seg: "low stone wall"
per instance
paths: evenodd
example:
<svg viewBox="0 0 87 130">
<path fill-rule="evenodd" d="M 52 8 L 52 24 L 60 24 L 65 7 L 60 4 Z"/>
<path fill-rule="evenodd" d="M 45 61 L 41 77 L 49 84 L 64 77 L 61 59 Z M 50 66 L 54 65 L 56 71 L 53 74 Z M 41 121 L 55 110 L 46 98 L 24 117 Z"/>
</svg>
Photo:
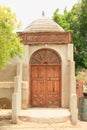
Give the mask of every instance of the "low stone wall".
<svg viewBox="0 0 87 130">
<path fill-rule="evenodd" d="M 0 109 L 11 109 L 12 107 L 12 95 L 14 91 L 14 82 L 8 81 L 10 82 L 6 81 L 2 81 L 4 82 L 0 82 Z M 22 104 L 22 108 L 25 109 L 29 108 L 28 107 L 28 103 L 29 99 L 27 98 L 29 98 L 29 94 L 27 93 L 29 93 L 28 86 L 28 82 L 26 81 L 22 81 L 22 102 L 21 100 Z"/>
<path fill-rule="evenodd" d="M 5 81 L 6 82 L 2 81 L 4 82 L 0 82 L 0 109 L 11 109 L 12 107 L 12 96 L 14 89 L 14 82 L 10 82 L 9 80 L 9 82 Z"/>
</svg>

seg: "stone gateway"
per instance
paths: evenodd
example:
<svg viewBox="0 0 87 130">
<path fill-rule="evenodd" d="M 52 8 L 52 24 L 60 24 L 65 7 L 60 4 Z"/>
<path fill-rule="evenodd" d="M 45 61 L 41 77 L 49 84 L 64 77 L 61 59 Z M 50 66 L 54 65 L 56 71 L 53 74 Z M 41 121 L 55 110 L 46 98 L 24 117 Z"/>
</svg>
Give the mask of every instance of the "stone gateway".
<svg viewBox="0 0 87 130">
<path fill-rule="evenodd" d="M 14 100 L 14 98 L 18 98 L 19 103 L 18 105 L 19 109 L 28 109 L 33 107 L 48 108 L 67 108 L 70 110 L 71 114 L 71 118 L 74 124 L 76 124 L 75 123 L 77 119 L 77 103 L 75 79 L 75 63 L 73 59 L 73 46 L 71 38 L 71 32 L 69 31 L 64 31 L 64 29 L 59 25 L 52 20 L 44 16 L 43 16 L 38 19 L 34 21 L 27 27 L 21 32 L 18 32 L 18 35 L 22 38 L 22 42 L 25 46 L 26 51 L 23 55 L 23 60 L 21 60 L 17 57 L 11 60 L 12 64 L 8 65 L 6 69 L 4 70 L 0 70 L 0 98 L 7 98 L 10 102 L 15 102 L 13 101 L 12 101 L 12 97 L 13 93 L 15 93 L 15 97 L 13 97 Z"/>
</svg>

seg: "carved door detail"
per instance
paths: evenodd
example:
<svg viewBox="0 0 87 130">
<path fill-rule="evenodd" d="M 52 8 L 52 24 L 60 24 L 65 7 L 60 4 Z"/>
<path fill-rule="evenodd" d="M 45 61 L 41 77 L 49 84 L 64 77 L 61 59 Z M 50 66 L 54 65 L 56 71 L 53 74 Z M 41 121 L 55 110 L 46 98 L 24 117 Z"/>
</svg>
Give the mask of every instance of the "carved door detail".
<svg viewBox="0 0 87 130">
<path fill-rule="evenodd" d="M 59 57 L 55 57 L 56 54 L 52 52 L 54 55 L 54 59 L 51 59 L 52 56 L 50 57 L 49 54 L 51 50 L 47 50 L 49 49 L 46 50 L 42 50 L 42 53 L 40 52 L 41 50 L 36 53 L 36 54 L 32 59 L 30 63 L 34 63 L 32 64 L 31 65 L 31 73 L 30 78 L 31 82 L 30 86 L 31 84 L 31 106 L 34 107 L 60 107 L 61 105 L 61 65 L 59 61 L 60 61 Z M 40 57 L 43 61 L 40 62 Z M 36 55 L 39 55 L 39 58 L 37 58 L 38 56 Z M 37 64 L 35 63 L 39 62 L 39 64 Z M 51 60 L 50 62 L 49 57 Z M 42 55 L 45 54 L 45 56 Z M 55 65 L 54 63 L 55 61 Z M 47 51 L 49 52 L 46 52 Z"/>
<path fill-rule="evenodd" d="M 45 70 L 44 66 L 32 66 L 31 69 L 32 74 L 31 77 L 31 87 L 32 85 L 31 90 L 31 106 L 39 107 L 44 106 L 45 102 L 45 86 L 44 88 L 45 84 L 45 78 L 44 80 L 45 76 Z"/>
<path fill-rule="evenodd" d="M 60 102 L 61 104 L 60 99 L 61 95 L 61 91 L 60 88 L 61 90 L 60 85 L 60 66 L 54 66 L 56 65 L 52 66 L 47 66 L 46 69 L 47 78 L 46 85 L 46 99 L 47 103 L 46 101 L 46 106 L 51 107 L 60 107 Z"/>
</svg>

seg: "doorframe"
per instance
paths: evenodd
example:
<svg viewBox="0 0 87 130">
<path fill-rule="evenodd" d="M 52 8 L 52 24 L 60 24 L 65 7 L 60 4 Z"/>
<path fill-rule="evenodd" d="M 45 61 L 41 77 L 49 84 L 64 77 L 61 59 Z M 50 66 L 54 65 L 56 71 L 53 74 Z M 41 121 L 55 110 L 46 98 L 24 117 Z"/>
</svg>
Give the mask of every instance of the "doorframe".
<svg viewBox="0 0 87 130">
<path fill-rule="evenodd" d="M 62 104 L 62 60 L 61 60 L 61 57 L 60 54 L 56 51 L 54 49 L 44 48 L 35 51 L 31 56 L 30 58 L 30 61 L 29 61 L 29 85 L 30 87 L 29 87 L 29 92 L 30 93 L 28 99 L 29 99 L 28 104 L 29 107 L 33 107 L 31 106 L 31 102 L 32 102 L 31 95 L 32 94 L 32 89 L 31 88 L 32 86 L 31 86 L 31 74 L 32 72 L 31 72 L 31 68 L 33 64 L 30 64 L 30 62 L 32 58 L 32 56 L 35 53 L 39 52 L 40 50 L 49 50 L 57 54 L 57 55 L 60 59 L 61 60 L 61 64 L 54 64 L 54 65 L 60 65 L 60 69 L 61 69 L 61 71 L 60 71 L 60 91 L 61 93 L 60 93 L 60 100 L 59 101 L 60 101 L 60 108 Z M 34 64 L 35 66 L 37 65 L 37 66 L 42 65 L 42 64 Z M 48 65 L 52 65 L 52 64 L 48 64 Z M 44 64 L 43 64 L 44 65 Z"/>
</svg>

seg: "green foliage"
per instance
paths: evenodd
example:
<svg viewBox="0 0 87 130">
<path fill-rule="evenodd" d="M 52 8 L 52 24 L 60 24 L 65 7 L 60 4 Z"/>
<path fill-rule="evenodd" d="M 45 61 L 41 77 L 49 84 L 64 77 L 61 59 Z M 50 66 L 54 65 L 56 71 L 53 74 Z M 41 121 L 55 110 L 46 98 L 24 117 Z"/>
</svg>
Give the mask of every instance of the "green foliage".
<svg viewBox="0 0 87 130">
<path fill-rule="evenodd" d="M 12 13 L 11 9 L 7 7 L 0 7 L 0 68 L 3 68 L 8 62 L 9 64 L 9 59 L 14 57 L 18 55 L 18 56 L 22 56 L 20 55 L 24 52 L 24 48 L 23 44 L 20 43 L 20 39 L 16 33 L 14 33 L 14 31 L 18 26 L 16 19 L 16 15 Z"/>
<path fill-rule="evenodd" d="M 85 81 L 83 82 L 87 83 L 87 69 L 82 69 L 82 70 L 78 72 L 76 76 L 76 80 L 81 81 Z"/>
<path fill-rule="evenodd" d="M 76 71 L 83 69 L 81 68 L 86 68 L 87 70 L 87 2 L 86 0 L 82 0 L 81 3 L 75 4 L 72 9 L 72 10 L 68 12 L 66 8 L 64 11 L 64 14 L 63 15 L 59 14 L 58 9 L 55 10 L 53 17 L 54 21 L 59 24 L 66 30 L 71 30 L 72 32 L 72 37 L 74 45 L 74 59 L 76 63 Z"/>
</svg>

